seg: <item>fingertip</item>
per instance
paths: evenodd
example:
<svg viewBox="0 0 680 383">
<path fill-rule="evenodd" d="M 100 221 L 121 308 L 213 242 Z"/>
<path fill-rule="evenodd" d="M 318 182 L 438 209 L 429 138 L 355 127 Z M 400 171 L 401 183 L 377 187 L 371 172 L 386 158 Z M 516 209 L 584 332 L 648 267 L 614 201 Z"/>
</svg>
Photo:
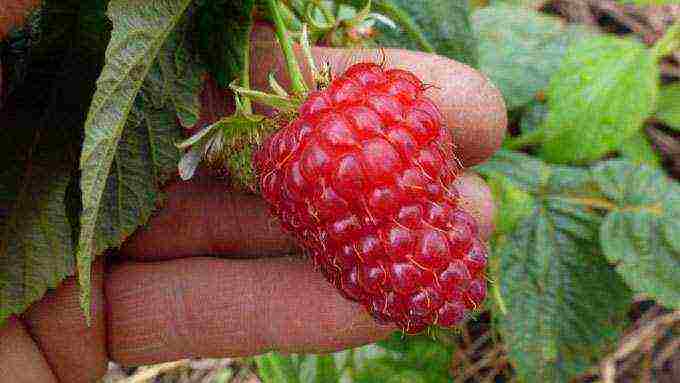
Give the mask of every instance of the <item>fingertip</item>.
<svg viewBox="0 0 680 383">
<path fill-rule="evenodd" d="M 474 217 L 477 221 L 480 237 L 486 241 L 490 238 L 495 228 L 495 220 L 496 208 L 490 188 L 480 176 L 470 171 L 468 171 L 457 178 L 454 182 L 453 186 L 458 191 L 460 198 L 459 206 Z"/>
</svg>

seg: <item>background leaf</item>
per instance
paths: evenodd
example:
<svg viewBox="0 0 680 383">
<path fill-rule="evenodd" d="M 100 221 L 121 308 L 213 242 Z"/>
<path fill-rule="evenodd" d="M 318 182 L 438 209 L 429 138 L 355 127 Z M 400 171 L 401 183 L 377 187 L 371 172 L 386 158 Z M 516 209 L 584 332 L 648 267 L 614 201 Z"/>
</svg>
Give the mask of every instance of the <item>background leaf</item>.
<svg viewBox="0 0 680 383">
<path fill-rule="evenodd" d="M 0 326 L 11 313 L 20 314 L 32 303 L 42 297 L 48 288 L 54 288 L 66 277 L 73 274 L 75 265 L 72 246 L 71 228 L 64 202 L 67 188 L 70 182 L 73 163 L 66 158 L 60 158 L 60 154 L 49 153 L 45 147 L 36 147 L 30 160 L 24 163 L 4 164 L 10 166 L 26 166 L 19 172 L 20 178 L 9 181 L 7 175 L 0 177 L 3 181 L 0 206 L 7 209 L 0 232 L 2 240 L 0 244 Z M 8 199 L 13 193 L 6 187 L 21 182 L 12 199 Z M 10 169 L 3 167 L 5 171 Z"/>
<path fill-rule="evenodd" d="M 97 82 L 97 89 L 93 97 L 85 126 L 85 137 L 81 158 L 81 186 L 83 210 L 80 221 L 81 227 L 77 256 L 82 306 L 89 317 L 90 281 L 90 266 L 94 256 L 102 250 L 102 243 L 119 244 L 124 238 L 107 237 L 105 242 L 97 232 L 97 222 L 102 224 L 107 220 L 99 218 L 101 205 L 107 200 L 102 198 L 109 183 L 107 179 L 113 163 L 115 153 L 134 100 L 154 60 L 165 40 L 180 20 L 190 1 L 181 1 L 152 1 L 132 5 L 122 1 L 113 1 L 109 3 L 108 15 L 113 25 L 104 67 Z M 104 235 L 116 232 L 104 230 Z"/>
<path fill-rule="evenodd" d="M 476 67 L 478 59 L 477 48 L 477 40 L 471 26 L 470 17 L 471 8 L 468 0 L 453 1 L 439 0 L 433 0 L 417 2 L 402 0 L 375 0 L 373 4 L 375 11 L 382 13 L 398 21 L 393 15 L 395 7 L 405 11 L 422 33 L 427 41 L 434 49 L 436 53 Z M 388 47 L 397 47 L 415 50 L 421 49 L 416 42 L 401 28 L 392 29 L 384 25 L 380 24 L 381 35 L 376 39 L 379 44 Z"/>
<path fill-rule="evenodd" d="M 680 82 L 676 82 L 669 85 L 664 86 L 660 88 L 656 112 L 656 117 L 664 123 L 674 129 L 680 131 Z"/>
<path fill-rule="evenodd" d="M 243 60 L 244 54 L 243 50 L 246 45 L 252 23 L 253 0 L 219 0 L 217 1 L 200 1 L 197 10 L 198 44 L 198 51 L 202 59 L 208 66 L 211 73 L 221 87 L 226 88 L 230 82 L 239 76 L 244 65 Z"/>
<path fill-rule="evenodd" d="M 159 194 L 156 181 L 164 179 L 174 170 L 179 159 L 179 153 L 173 144 L 180 136 L 173 114 L 163 110 L 143 109 L 138 105 L 129 118 L 119 143 L 103 194 L 95 230 L 95 254 L 102 253 L 105 249 L 119 246 L 138 226 L 149 218 Z"/>
<path fill-rule="evenodd" d="M 159 52 L 156 60 L 150 70 L 143 87 L 148 90 L 147 97 L 153 104 L 155 108 L 167 107 L 175 110 L 180 124 L 184 127 L 192 127 L 197 123 L 200 116 L 200 106 L 199 95 L 205 70 L 199 64 L 188 44 L 191 37 L 188 29 L 189 23 L 185 20 L 169 35 L 165 43 Z"/>
<path fill-rule="evenodd" d="M 23 75 L 14 77 L 15 82 L 0 112 L 0 150 L 3 154 L 0 160 L 0 323 L 13 313 L 20 313 L 43 296 L 48 288 L 55 288 L 65 278 L 75 273 L 74 244 L 78 234 L 79 199 L 77 195 L 77 160 L 80 148 L 82 126 L 95 82 L 101 68 L 104 47 L 95 43 L 109 34 L 105 23 L 97 29 L 85 31 L 84 25 L 103 12 L 100 3 L 81 8 L 78 1 L 45 1 L 37 12 L 40 16 L 32 21 L 26 36 L 27 49 L 11 52 L 20 56 L 15 62 L 22 62 Z M 83 37 L 84 32 L 91 35 L 87 38 Z"/>
<path fill-rule="evenodd" d="M 661 166 L 661 160 L 658 154 L 652 145 L 644 131 L 645 130 L 637 130 L 620 145 L 619 150 L 623 157 L 635 163 L 641 163 L 657 167 Z"/>
<path fill-rule="evenodd" d="M 427 336 L 414 336 L 404 337 L 396 331 L 388 340 L 381 342 L 325 355 L 305 354 L 284 355 L 274 352 L 258 356 L 254 358 L 258 367 L 258 374 L 265 383 L 295 382 L 306 383 L 368 383 L 379 382 L 438 383 L 450 380 L 449 365 L 453 354 L 451 348 L 440 343 Z"/>
<path fill-rule="evenodd" d="M 526 106 L 520 120 L 520 128 L 521 134 L 531 133 L 537 131 L 542 125 L 548 113 L 548 108 L 546 103 L 536 100 L 531 100 Z"/>
<path fill-rule="evenodd" d="M 479 9 L 472 14 L 472 22 L 479 39 L 479 67 L 501 91 L 505 99 L 508 109 L 514 109 L 529 103 L 538 93 L 547 87 L 550 77 L 558 68 L 570 42 L 591 38 L 592 33 L 582 27 L 574 26 L 565 27 L 562 21 L 557 18 L 540 14 L 532 9 L 498 5 Z"/>
<path fill-rule="evenodd" d="M 529 193 L 522 199 L 533 201 L 533 208 L 529 214 L 525 212 L 512 231 L 503 230 L 497 234 L 494 256 L 500 264 L 496 269 L 499 275 L 491 275 L 492 279 L 499 281 L 500 293 L 506 305 L 507 315 L 495 309 L 499 331 L 520 377 L 528 381 L 564 381 L 577 374 L 581 373 L 600 358 L 619 334 L 625 322 L 626 311 L 632 297 L 630 291 L 600 253 L 598 234 L 602 217 L 585 204 L 580 196 L 590 196 L 591 188 L 587 170 L 570 167 L 551 166 L 523 154 L 501 151 L 486 164 L 476 167 L 480 172 L 493 180 L 500 175 L 506 178 L 505 183 L 514 184 L 517 193 Z M 507 204 L 501 204 L 501 209 L 508 208 Z M 506 210 L 501 210 L 498 215 L 504 215 Z"/>
<path fill-rule="evenodd" d="M 609 261 L 616 265 L 616 269 L 630 287 L 637 292 L 646 294 L 671 308 L 680 308 L 680 204 L 680 187 L 666 178 L 662 171 L 645 166 L 635 166 L 622 160 L 613 160 L 597 166 L 592 170 L 594 180 L 616 205 L 616 209 L 608 214 L 601 229 L 601 240 L 602 248 Z"/>
<path fill-rule="evenodd" d="M 548 115 L 543 126 L 544 138 L 541 154 L 545 159 L 555 162 L 580 162 L 594 160 L 617 148 L 640 128 L 644 120 L 654 110 L 659 72 L 654 58 L 642 43 L 608 36 L 602 36 L 577 44 L 571 48 L 558 72 L 553 75 L 548 90 Z"/>
</svg>

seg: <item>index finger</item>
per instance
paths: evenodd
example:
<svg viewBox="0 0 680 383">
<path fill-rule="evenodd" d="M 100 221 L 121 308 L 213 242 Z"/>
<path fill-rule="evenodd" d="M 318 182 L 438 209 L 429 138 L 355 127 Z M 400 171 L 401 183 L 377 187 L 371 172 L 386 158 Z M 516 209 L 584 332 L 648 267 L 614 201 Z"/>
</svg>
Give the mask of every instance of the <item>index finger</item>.
<svg viewBox="0 0 680 383">
<path fill-rule="evenodd" d="M 339 74 L 352 64 L 363 61 L 380 62 L 384 53 L 387 67 L 411 71 L 426 84 L 434 86 L 427 91 L 427 95 L 438 105 L 451 132 L 458 150 L 456 154 L 466 168 L 482 162 L 492 155 L 500 146 L 504 137 L 507 123 L 506 109 L 501 93 L 482 73 L 466 65 L 451 59 L 437 55 L 400 49 L 344 49 L 321 47 L 313 47 L 313 53 L 317 62 L 328 62 L 335 74 Z M 284 85 L 289 83 L 284 59 L 272 34 L 267 29 L 257 28 L 250 52 L 253 58 L 251 68 L 251 78 L 253 87 L 259 89 L 268 89 L 268 74 L 273 73 Z M 298 48 L 298 60 L 302 66 L 304 62 Z M 307 78 L 311 77 L 306 69 Z"/>
</svg>

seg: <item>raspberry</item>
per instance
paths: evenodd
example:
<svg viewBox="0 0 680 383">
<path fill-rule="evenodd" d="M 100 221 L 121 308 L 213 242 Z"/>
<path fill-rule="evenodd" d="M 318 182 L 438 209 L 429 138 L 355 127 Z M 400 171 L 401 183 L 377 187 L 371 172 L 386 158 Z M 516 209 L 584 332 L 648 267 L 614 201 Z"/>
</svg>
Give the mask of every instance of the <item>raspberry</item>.
<svg viewBox="0 0 680 383">
<path fill-rule="evenodd" d="M 457 175 L 457 164 L 452 149 L 452 138 L 436 105 L 424 95 L 425 87 L 415 75 L 405 70 L 386 70 L 374 63 L 359 63 L 350 67 L 324 90 L 313 92 L 300 107 L 296 118 L 268 138 L 253 156 L 261 190 L 273 214 L 281 220 L 283 227 L 295 236 L 327 278 L 347 298 L 359 302 L 380 322 L 394 322 L 408 333 L 416 333 L 433 324 L 448 327 L 457 325 L 471 309 L 478 307 L 486 295 L 484 271 L 487 257 L 486 249 L 478 238 L 475 220 L 458 206 L 458 195 L 448 188 Z"/>
</svg>

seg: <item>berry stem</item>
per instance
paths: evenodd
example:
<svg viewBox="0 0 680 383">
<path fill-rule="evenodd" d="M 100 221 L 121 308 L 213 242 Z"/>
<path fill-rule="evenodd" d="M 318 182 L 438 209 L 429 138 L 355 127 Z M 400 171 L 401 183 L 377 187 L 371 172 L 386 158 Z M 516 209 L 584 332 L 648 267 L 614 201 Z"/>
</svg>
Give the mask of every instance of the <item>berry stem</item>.
<svg viewBox="0 0 680 383">
<path fill-rule="evenodd" d="M 291 85 L 294 93 L 299 96 L 304 95 L 308 89 L 304 81 L 304 79 L 293 50 L 290 38 L 287 33 L 287 30 L 279 9 L 278 0 L 266 0 L 273 20 L 274 21 L 276 34 L 284 55 L 286 62 L 288 71 L 291 81 Z"/>
<path fill-rule="evenodd" d="M 498 285 L 498 284 L 493 283 L 491 287 L 492 294 L 493 298 L 495 301 L 499 310 L 502 315 L 507 315 L 507 307 L 503 298 L 500 292 L 500 289 Z"/>
<path fill-rule="evenodd" d="M 240 86 L 246 89 L 250 89 L 250 80 L 249 76 L 250 64 L 250 36 L 252 28 L 252 22 L 248 28 L 248 37 L 243 48 L 243 67 L 241 73 Z M 252 109 L 251 102 L 249 98 L 245 97 L 240 100 L 242 107 L 243 111 L 247 114 L 252 114 Z"/>
<path fill-rule="evenodd" d="M 255 90 L 243 88 L 234 84 L 230 84 L 230 89 L 244 98 L 250 98 L 254 101 L 277 109 L 280 111 L 292 111 L 296 109 L 298 105 L 292 100 L 290 98 L 281 96 L 277 94 L 271 94 Z"/>
</svg>

